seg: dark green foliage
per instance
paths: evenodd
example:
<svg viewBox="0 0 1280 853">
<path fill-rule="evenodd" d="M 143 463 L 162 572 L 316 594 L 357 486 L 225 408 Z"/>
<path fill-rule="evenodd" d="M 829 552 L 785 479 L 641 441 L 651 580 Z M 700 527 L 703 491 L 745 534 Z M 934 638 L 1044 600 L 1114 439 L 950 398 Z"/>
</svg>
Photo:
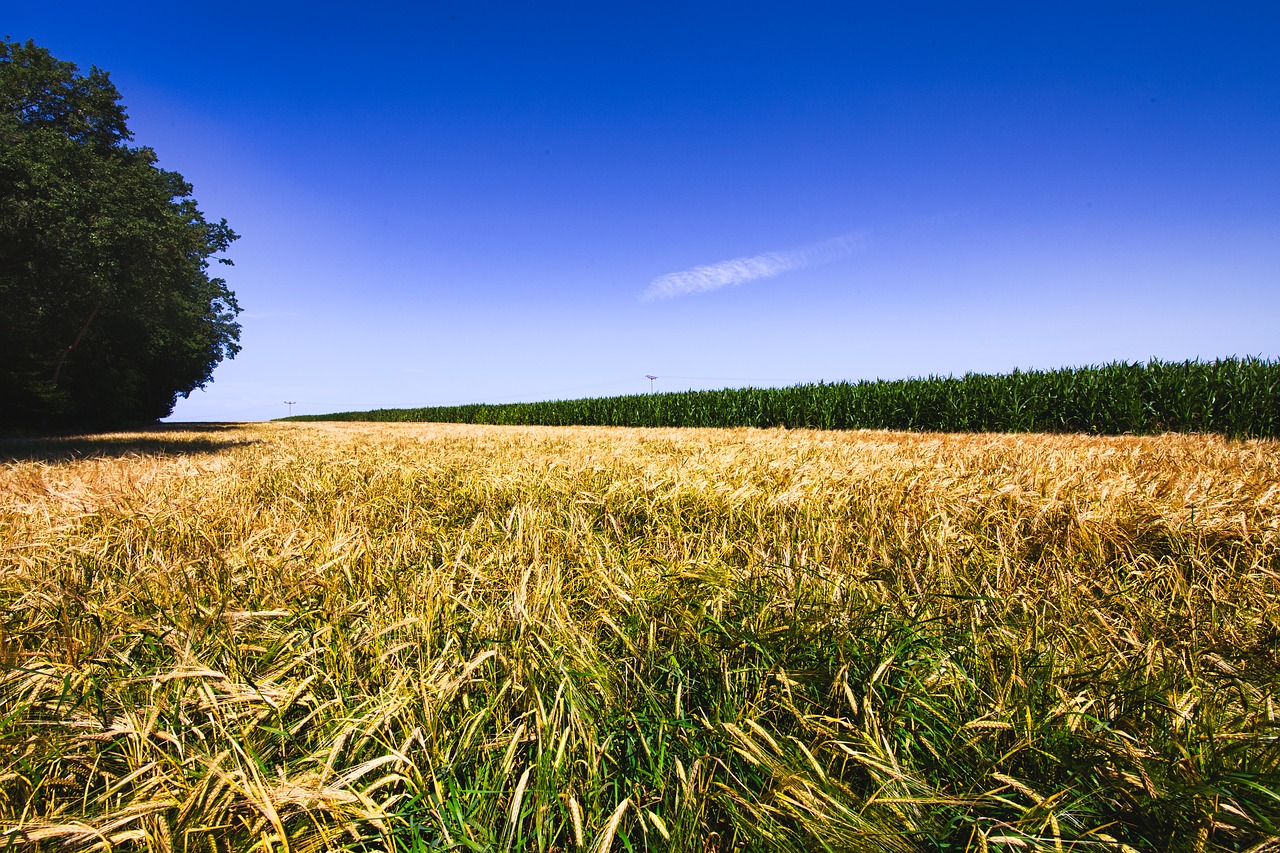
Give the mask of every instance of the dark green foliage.
<svg viewBox="0 0 1280 853">
<path fill-rule="evenodd" d="M 237 303 L 224 280 L 207 275 L 210 257 L 226 249 L 236 236 L 224 221 L 206 222 L 182 176 L 158 167 L 155 153 L 147 147 L 132 147 L 120 96 L 105 72 L 95 68 L 85 75 L 36 44 L 0 41 L 0 306 L 0 427 L 69 427 L 153 420 L 170 414 L 176 396 L 206 385 L 216 364 L 238 352 Z"/>
<path fill-rule="evenodd" d="M 373 410 L 291 418 L 295 420 L 438 422 L 515 425 L 589 425 L 643 427 L 774 427 L 839 429 L 885 429 L 956 432 L 1048 432 L 1102 434 L 1155 434 L 1169 431 L 1218 433 L 1233 437 L 1280 437 L 1280 362 L 1251 357 L 1202 361 L 1129 363 L 994 375 L 976 374 L 895 381 L 880 380 L 767 389 L 746 388 L 529 403 Z"/>
</svg>

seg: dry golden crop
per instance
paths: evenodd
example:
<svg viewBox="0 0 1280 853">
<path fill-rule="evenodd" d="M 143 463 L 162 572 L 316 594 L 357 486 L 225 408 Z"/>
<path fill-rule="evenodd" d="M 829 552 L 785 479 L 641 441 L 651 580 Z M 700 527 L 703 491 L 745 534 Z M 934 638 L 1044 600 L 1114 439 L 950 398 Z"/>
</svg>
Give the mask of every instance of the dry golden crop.
<svg viewBox="0 0 1280 853">
<path fill-rule="evenodd" d="M 0 442 L 0 842 L 51 849 L 242 850 L 1158 850 L 1259 850 L 1280 844 L 1280 541 L 1280 443 L 1191 436 L 1132 438 L 735 430 L 275 424 Z"/>
</svg>

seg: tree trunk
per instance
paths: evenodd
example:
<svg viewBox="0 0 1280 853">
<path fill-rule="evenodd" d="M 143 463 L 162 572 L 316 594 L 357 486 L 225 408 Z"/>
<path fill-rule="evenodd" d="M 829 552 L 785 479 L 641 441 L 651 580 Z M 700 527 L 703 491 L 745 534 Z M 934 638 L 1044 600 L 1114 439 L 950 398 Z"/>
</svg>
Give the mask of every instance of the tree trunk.
<svg viewBox="0 0 1280 853">
<path fill-rule="evenodd" d="M 72 343 L 62 352 L 55 366 L 52 376 L 52 382 L 56 387 L 62 369 L 68 356 L 81 341 L 102 306 L 102 302 L 100 300 L 93 308 L 85 320 Z"/>
</svg>

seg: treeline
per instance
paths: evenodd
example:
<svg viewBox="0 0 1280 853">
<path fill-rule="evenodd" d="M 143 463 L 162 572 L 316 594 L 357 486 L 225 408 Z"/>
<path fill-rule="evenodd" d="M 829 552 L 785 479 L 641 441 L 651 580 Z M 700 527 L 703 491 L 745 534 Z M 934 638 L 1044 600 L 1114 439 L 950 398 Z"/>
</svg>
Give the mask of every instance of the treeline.
<svg viewBox="0 0 1280 853">
<path fill-rule="evenodd" d="M 0 430 L 79 430 L 153 421 L 172 413 L 176 399 L 210 383 L 215 366 L 239 352 L 239 305 L 224 279 L 209 275 L 212 263 L 231 263 L 221 255 L 237 237 L 225 220 L 207 219 L 192 196 L 193 188 L 179 173 L 160 168 L 155 150 L 134 144 L 121 96 L 107 73 L 95 67 L 83 75 L 76 64 L 54 58 L 46 48 L 0 38 Z"/>
<path fill-rule="evenodd" d="M 1280 361 L 1235 357 L 1211 361 L 1115 363 L 1080 368 L 908 379 L 809 384 L 783 388 L 750 388 L 651 394 L 528 403 L 463 405 L 297 416 L 283 420 L 308 421 L 440 422 L 511 425 L 589 425 L 643 427 L 776 427 L 834 429 L 884 429 L 955 432 L 1052 432 L 1105 434 L 1151 434 L 1169 431 L 1217 433 L 1232 437 L 1280 437 Z"/>
</svg>

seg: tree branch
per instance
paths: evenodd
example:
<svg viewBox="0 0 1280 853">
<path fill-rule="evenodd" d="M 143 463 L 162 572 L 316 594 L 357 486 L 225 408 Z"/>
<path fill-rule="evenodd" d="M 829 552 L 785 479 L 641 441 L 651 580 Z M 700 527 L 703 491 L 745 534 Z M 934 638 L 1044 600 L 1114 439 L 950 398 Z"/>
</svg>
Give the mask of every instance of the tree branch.
<svg viewBox="0 0 1280 853">
<path fill-rule="evenodd" d="M 101 299 L 93 308 L 84 322 L 75 338 L 69 346 L 64 350 L 59 358 L 52 375 L 52 381 L 55 387 L 59 379 L 60 372 L 68 356 L 79 344 L 102 306 Z"/>
</svg>

